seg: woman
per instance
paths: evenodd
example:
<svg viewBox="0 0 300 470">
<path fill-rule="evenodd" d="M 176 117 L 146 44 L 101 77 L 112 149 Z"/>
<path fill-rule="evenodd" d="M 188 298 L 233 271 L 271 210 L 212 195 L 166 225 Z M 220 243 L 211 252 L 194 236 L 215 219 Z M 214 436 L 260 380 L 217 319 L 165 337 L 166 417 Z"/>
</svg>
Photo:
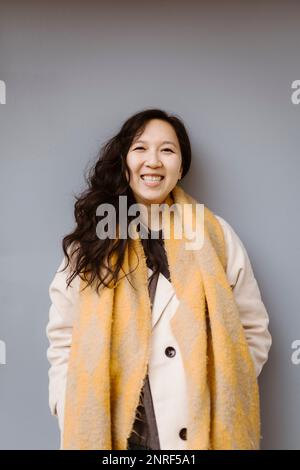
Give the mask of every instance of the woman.
<svg viewBox="0 0 300 470">
<path fill-rule="evenodd" d="M 203 212 L 198 212 L 199 205 L 177 182 L 188 173 L 191 161 L 191 146 L 186 130 L 180 119 L 157 109 L 149 109 L 133 115 L 123 125 L 119 133 L 103 146 L 98 159 L 89 176 L 87 189 L 75 202 L 76 229 L 63 239 L 64 257 L 50 286 L 51 304 L 47 334 L 50 343 L 47 354 L 51 366 L 49 372 L 49 406 L 53 415 L 58 415 L 61 434 L 61 449 L 258 449 L 260 444 L 259 397 L 257 379 L 267 358 L 271 343 L 268 327 L 269 319 L 245 248 L 230 224 L 203 205 Z M 137 202 L 140 213 L 139 221 L 129 209 L 125 219 L 118 196 L 125 196 L 128 208 Z M 188 234 L 199 234 L 202 227 L 202 243 L 187 248 Z M 126 237 L 111 229 L 117 219 L 117 228 L 126 225 Z M 174 236 L 175 219 L 182 230 L 180 238 Z M 106 208 L 114 208 L 108 219 L 104 217 Z M 190 218 L 182 216 L 181 208 L 187 209 Z"/>
</svg>

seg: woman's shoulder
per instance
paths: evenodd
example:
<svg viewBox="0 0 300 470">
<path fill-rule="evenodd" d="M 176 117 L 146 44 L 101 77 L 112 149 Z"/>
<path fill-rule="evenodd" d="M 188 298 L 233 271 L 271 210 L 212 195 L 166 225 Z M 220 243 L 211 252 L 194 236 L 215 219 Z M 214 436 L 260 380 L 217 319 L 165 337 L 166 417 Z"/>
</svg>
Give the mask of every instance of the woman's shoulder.
<svg viewBox="0 0 300 470">
<path fill-rule="evenodd" d="M 214 213 L 214 215 L 219 222 L 222 228 L 227 249 L 234 250 L 240 249 L 244 252 L 246 253 L 246 249 L 245 246 L 237 232 L 235 228 L 233 228 L 232 224 L 218 214 Z"/>
<path fill-rule="evenodd" d="M 226 250 L 227 266 L 227 275 L 232 285 L 235 285 L 239 276 L 240 272 L 245 272 L 252 273 L 252 268 L 250 260 L 244 243 L 241 239 L 236 230 L 230 222 L 219 215 L 218 214 L 214 214 L 217 220 L 218 220 L 223 231 L 225 243 Z"/>
<path fill-rule="evenodd" d="M 51 299 L 60 300 L 64 299 L 72 303 L 74 303 L 78 294 L 80 286 L 80 279 L 79 275 L 73 276 L 74 271 L 76 262 L 76 246 L 77 245 L 73 244 L 67 248 L 67 252 L 69 257 L 69 260 L 64 253 L 61 259 L 49 286 L 49 293 Z"/>
<path fill-rule="evenodd" d="M 228 238 L 229 234 L 231 237 L 235 232 L 233 228 L 229 222 L 219 215 L 215 213 L 212 214 L 216 217 L 222 228 L 224 235 L 225 238 Z"/>
<path fill-rule="evenodd" d="M 67 257 L 63 256 L 57 269 L 53 277 L 49 286 L 49 291 L 50 297 L 61 298 L 64 296 L 70 301 L 74 301 L 77 294 L 78 294 L 80 286 L 80 278 L 77 274 L 69 283 L 69 278 L 72 273 L 71 264 L 67 265 Z"/>
</svg>

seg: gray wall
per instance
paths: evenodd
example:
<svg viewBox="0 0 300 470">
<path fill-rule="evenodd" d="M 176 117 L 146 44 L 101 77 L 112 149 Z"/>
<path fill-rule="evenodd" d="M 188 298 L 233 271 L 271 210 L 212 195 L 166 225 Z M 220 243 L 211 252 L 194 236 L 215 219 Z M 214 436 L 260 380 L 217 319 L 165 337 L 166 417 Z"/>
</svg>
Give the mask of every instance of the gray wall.
<svg viewBox="0 0 300 470">
<path fill-rule="evenodd" d="M 156 106 L 178 114 L 186 123 L 193 146 L 193 169 L 183 181 L 183 187 L 231 224 L 246 245 L 269 315 L 273 344 L 269 359 L 259 379 L 261 393 L 263 448 L 299 448 L 300 412 L 300 367 L 291 363 L 291 343 L 300 337 L 299 290 L 299 129 L 300 107 L 291 103 L 291 83 L 300 77 L 300 4 L 292 1 L 122 2 L 12 1 L 1 2 L 0 27 L 0 79 L 6 82 L 6 104 L 0 104 L 1 212 L 0 269 L 0 339 L 5 341 L 7 351 L 6 365 L 0 365 L 0 448 L 5 449 L 51 449 L 59 447 L 58 427 L 48 408 L 48 363 L 46 357 L 47 340 L 45 334 L 49 306 L 48 287 L 62 256 L 61 239 L 73 226 L 73 194 L 84 187 L 83 173 L 102 143 L 115 132 L 129 115 L 148 106 Z"/>
</svg>

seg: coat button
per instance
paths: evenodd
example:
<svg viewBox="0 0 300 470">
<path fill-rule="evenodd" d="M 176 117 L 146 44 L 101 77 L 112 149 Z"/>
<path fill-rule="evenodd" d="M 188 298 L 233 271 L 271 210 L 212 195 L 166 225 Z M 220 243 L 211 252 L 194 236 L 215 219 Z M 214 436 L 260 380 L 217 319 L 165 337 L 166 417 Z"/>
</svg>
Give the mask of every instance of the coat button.
<svg viewBox="0 0 300 470">
<path fill-rule="evenodd" d="M 179 435 L 182 440 L 187 440 L 187 428 L 183 428 L 179 431 Z"/>
<path fill-rule="evenodd" d="M 176 350 L 172 347 L 167 347 L 165 350 L 165 352 L 166 356 L 171 358 L 175 356 L 176 354 Z"/>
</svg>

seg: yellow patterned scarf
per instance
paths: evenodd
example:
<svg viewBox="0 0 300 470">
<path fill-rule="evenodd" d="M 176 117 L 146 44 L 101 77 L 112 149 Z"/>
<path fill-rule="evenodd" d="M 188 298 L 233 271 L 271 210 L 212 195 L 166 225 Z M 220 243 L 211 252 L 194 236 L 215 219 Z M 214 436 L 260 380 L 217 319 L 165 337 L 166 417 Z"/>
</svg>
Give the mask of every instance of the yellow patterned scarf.
<svg viewBox="0 0 300 470">
<path fill-rule="evenodd" d="M 217 219 L 208 208 L 204 205 L 204 242 L 202 248 L 197 250 L 185 250 L 185 240 L 172 236 L 173 218 L 169 219 L 171 238 L 164 239 L 172 284 L 180 303 L 170 323 L 179 345 L 186 373 L 189 414 L 187 428 L 187 449 L 260 449 L 260 431 L 259 391 L 253 363 L 232 291 L 226 276 L 226 249 L 222 229 Z M 62 449 L 121 450 L 127 449 L 127 439 L 131 433 L 140 394 L 149 361 L 151 330 L 151 307 L 149 298 L 146 260 L 140 238 L 130 238 L 127 245 L 123 268 L 131 282 L 123 276 L 114 288 L 103 288 L 99 294 L 90 286 L 81 292 L 79 308 L 74 323 L 67 378 Z M 171 191 L 175 204 L 192 204 L 194 222 L 196 201 L 178 185 Z M 166 202 L 170 206 L 173 202 L 169 195 Z M 85 282 L 81 279 L 81 288 Z"/>
</svg>

